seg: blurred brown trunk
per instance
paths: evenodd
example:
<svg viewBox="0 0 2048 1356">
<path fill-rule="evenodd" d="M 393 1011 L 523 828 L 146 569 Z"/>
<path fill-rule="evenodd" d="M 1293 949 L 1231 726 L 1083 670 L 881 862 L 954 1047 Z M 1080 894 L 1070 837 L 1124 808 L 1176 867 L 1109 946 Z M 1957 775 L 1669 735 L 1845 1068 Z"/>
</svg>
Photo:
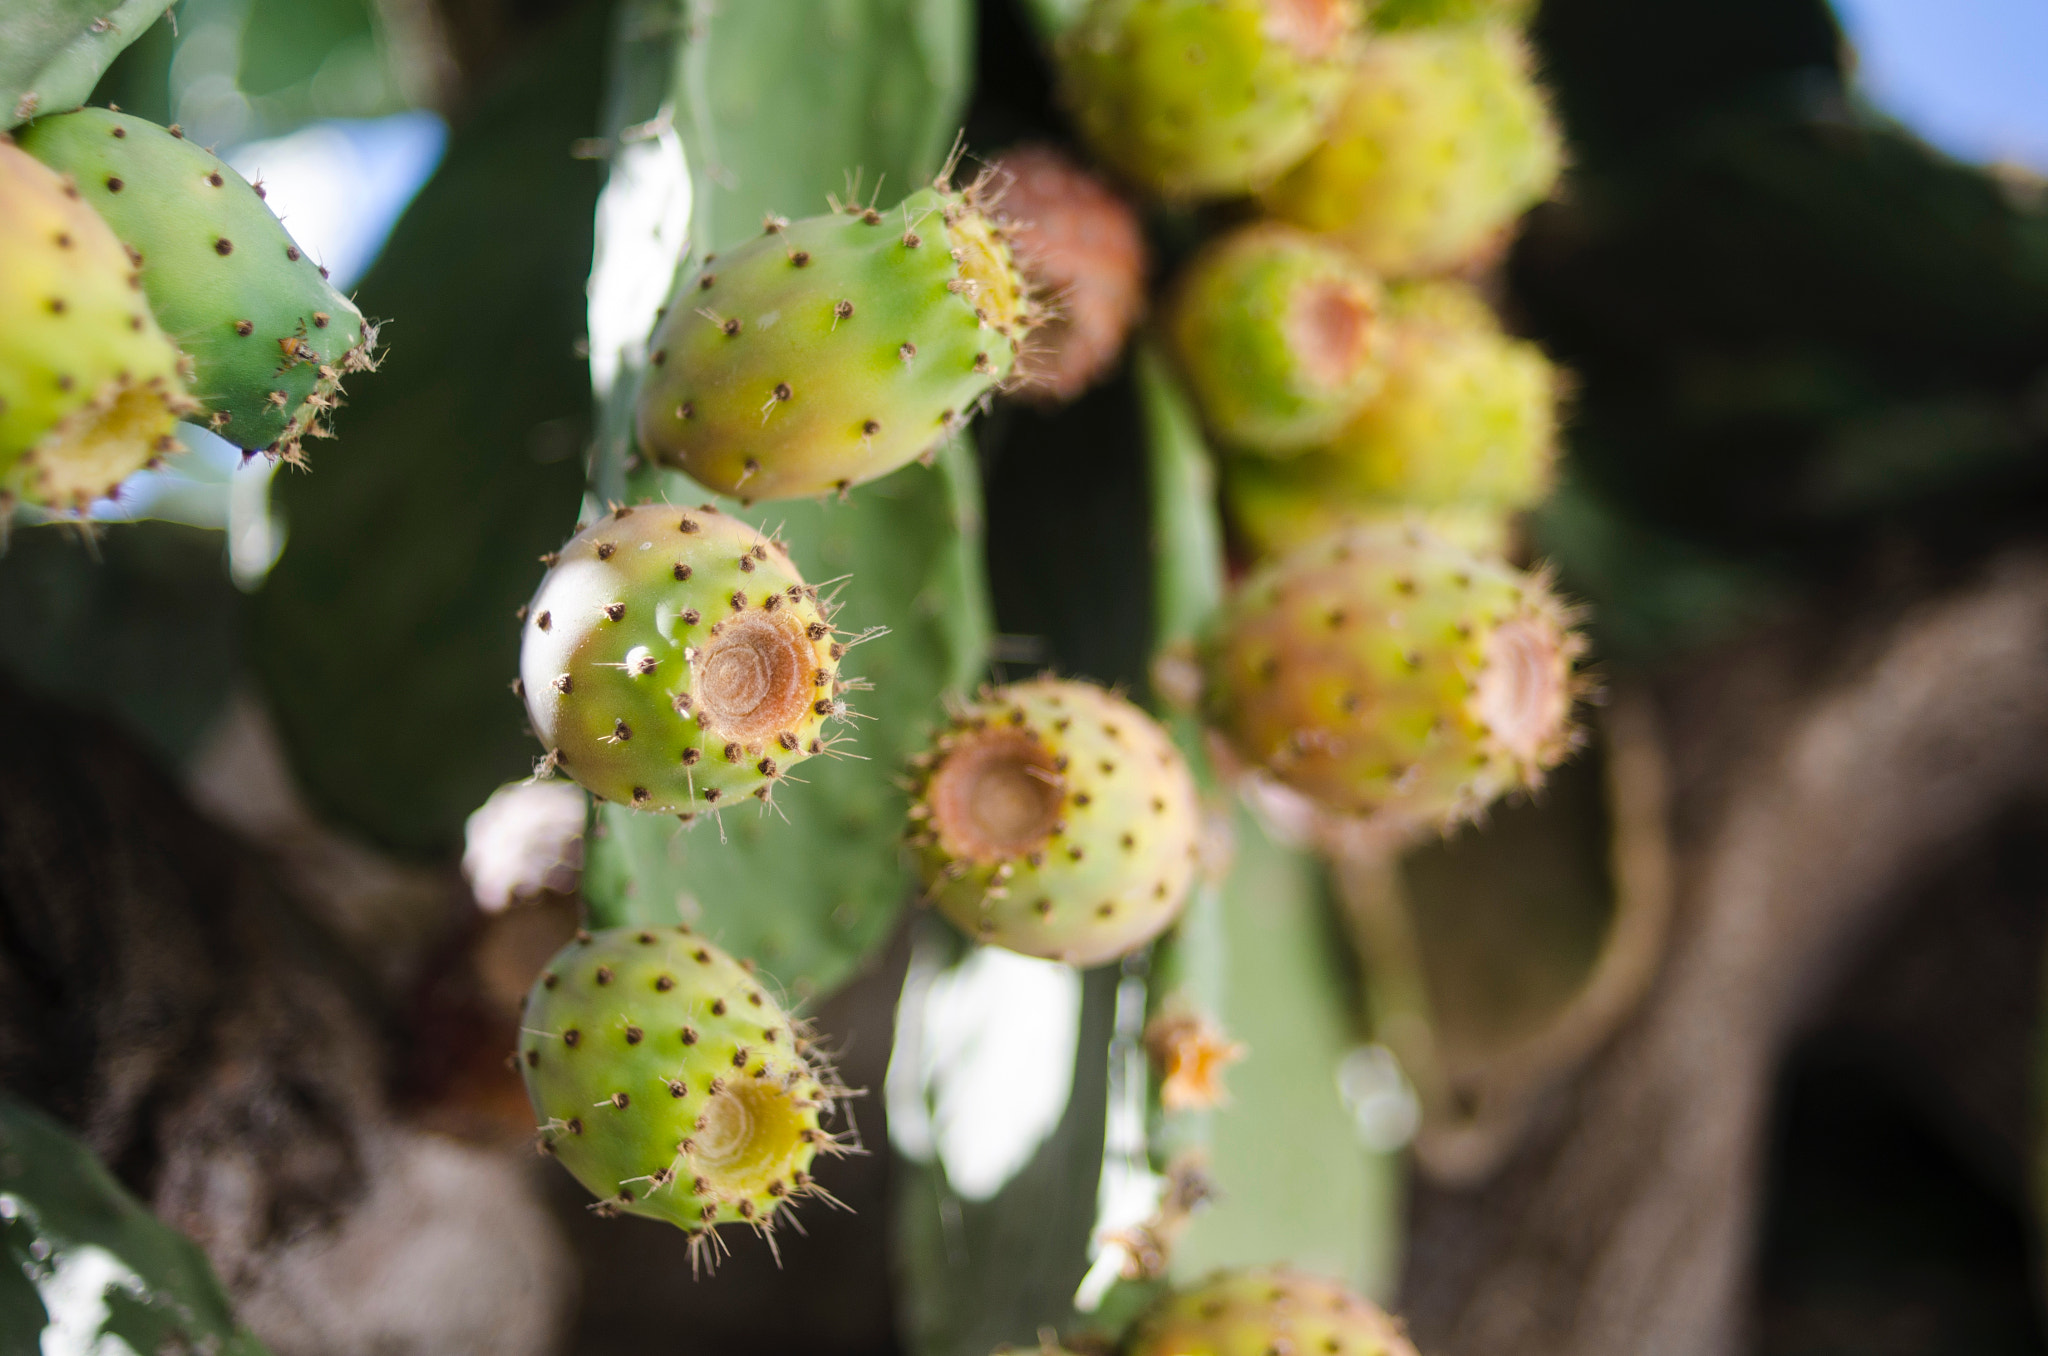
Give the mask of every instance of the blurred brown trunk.
<svg viewBox="0 0 2048 1356">
<path fill-rule="evenodd" d="M 1491 1178 L 1474 1187 L 1418 1186 L 1404 1308 L 1423 1348 L 1440 1356 L 1730 1356 L 1745 1345 L 1770 1093 L 1775 1065 L 1800 1020 L 1895 901 L 2011 803 L 2048 780 L 2048 560 L 2032 554 L 2003 558 L 1969 587 L 1845 623 L 1822 611 L 1660 685 L 1653 694 L 1670 757 L 1676 902 L 1663 969 L 1644 1006 L 1582 1070 L 1543 1100 L 1526 1139 Z"/>
</svg>

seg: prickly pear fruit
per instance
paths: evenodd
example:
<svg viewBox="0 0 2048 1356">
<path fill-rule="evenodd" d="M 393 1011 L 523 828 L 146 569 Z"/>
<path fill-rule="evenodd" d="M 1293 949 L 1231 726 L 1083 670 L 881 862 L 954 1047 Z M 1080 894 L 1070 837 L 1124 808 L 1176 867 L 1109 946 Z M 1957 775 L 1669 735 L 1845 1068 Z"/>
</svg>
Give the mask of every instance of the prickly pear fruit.
<svg viewBox="0 0 2048 1356">
<path fill-rule="evenodd" d="M 1208 715 L 1240 757 L 1339 815 L 1387 814 L 1414 823 L 1445 823 L 1470 816 L 1503 793 L 1535 785 L 1573 746 L 1574 663 L 1582 644 L 1545 579 L 1451 544 L 1416 524 L 1371 523 L 1309 544 L 1255 569 L 1234 595 L 1206 657 Z"/>
<path fill-rule="evenodd" d="M 1376 278 L 1336 247 L 1290 227 L 1267 224 L 1245 228 L 1210 247 L 1191 264 L 1181 283 L 1170 322 L 1175 349 L 1205 423 L 1219 440 L 1244 450 L 1284 456 L 1328 440 L 1373 397 L 1382 383 L 1381 290 Z"/>
<path fill-rule="evenodd" d="M 1092 684 L 1046 677 L 985 692 L 913 763 L 916 782 L 909 835 L 935 903 L 956 925 L 982 942 L 1083 967 L 1101 964 L 1131 951 L 1162 931 L 1181 910 L 1195 870 L 1198 815 L 1195 787 L 1185 761 L 1162 729 L 1135 705 Z"/>
<path fill-rule="evenodd" d="M 693 1247 L 716 1248 L 714 1226 L 735 1221 L 771 1233 L 783 1209 L 805 1195 L 822 1195 L 809 1174 L 816 1155 L 836 1147 L 822 1126 L 842 1091 L 791 1018 L 750 969 L 686 928 L 644 929 L 621 927 L 580 935 L 552 959 L 526 996 L 518 1058 L 540 1130 L 540 1143 L 609 1209 L 664 1220 L 694 1233 Z"/>
<path fill-rule="evenodd" d="M 749 795 L 768 801 L 779 779 L 794 765 L 829 748 L 822 728 L 845 713 L 839 661 L 844 652 L 825 609 L 777 541 L 708 505 L 694 510 L 652 505 L 617 509 L 579 532 L 557 555 L 524 614 L 520 685 L 531 721 L 553 764 L 597 795 L 642 809 L 680 815 L 686 822 Z"/>
<path fill-rule="evenodd" d="M 191 383 L 208 427 L 240 447 L 299 462 L 304 437 L 326 435 L 325 418 L 339 404 L 343 376 L 372 367 L 376 330 L 301 251 L 255 189 L 224 162 L 171 130 L 125 114 L 93 107 L 38 120 L 17 132 L 22 147 L 39 160 L 74 177 L 85 198 L 139 259 L 143 287 L 158 321 L 192 363 Z"/>
<path fill-rule="evenodd" d="M 1271 214 L 1305 228 L 1340 236 L 1369 265 L 1390 277 L 1445 270 L 1470 261 L 1504 237 L 1515 218 L 1549 192 L 1561 168 L 1561 140 L 1542 93 L 1531 77 L 1527 43 L 1516 30 L 1498 24 L 1396 32 L 1368 43 L 1323 144 L 1268 190 L 1263 199 Z"/>
<path fill-rule="evenodd" d="M 110 230 L 81 199 L 74 185 L 0 138 L 0 316 L 0 498 L 15 497 L 46 506 L 76 509 L 112 490 L 126 476 L 176 445 L 171 432 L 178 416 L 193 406 L 181 384 L 177 352 L 159 329 L 135 280 L 135 268 Z"/>
<path fill-rule="evenodd" d="M 1525 24 L 1534 8 L 1534 0 L 1379 0 L 1372 12 L 1372 27 L 1381 33 L 1404 29 L 1496 22 L 1511 24 Z"/>
<path fill-rule="evenodd" d="M 996 217 L 1009 231 L 1015 256 L 1034 296 L 1044 299 L 1045 317 L 1026 337 L 1014 372 L 1019 395 L 1051 405 L 1071 401 L 1111 370 L 1144 308 L 1147 256 L 1142 230 L 1132 207 L 1095 177 L 1052 146 L 1026 145 L 1004 153 L 991 165 Z"/>
<path fill-rule="evenodd" d="M 888 211 L 854 207 L 792 223 L 770 218 L 763 235 L 733 251 L 710 258 L 672 300 L 650 343 L 650 365 L 635 412 L 643 450 L 720 492 L 755 500 L 821 495 L 881 476 L 926 452 L 955 429 L 1008 372 L 1035 316 L 1003 229 L 989 217 L 980 185 L 961 191 L 923 189 Z"/>
<path fill-rule="evenodd" d="M 1122 1348 L 1124 1356 L 1270 1356 L 1274 1353 L 1330 1353 L 1334 1356 L 1417 1356 L 1396 1320 L 1336 1282 L 1279 1266 L 1218 1272 L 1191 1288 L 1164 1297 L 1141 1316 Z"/>
<path fill-rule="evenodd" d="M 1230 466 L 1226 494 L 1238 526 L 1255 546 L 1268 551 L 1321 534 L 1346 520 L 1418 509 L 1460 527 L 1446 533 L 1469 545 L 1497 537 L 1508 515 L 1542 500 L 1553 483 L 1561 379 L 1537 346 L 1505 335 L 1487 304 L 1467 286 L 1448 280 L 1395 285 L 1388 298 L 1383 385 L 1350 422 L 1324 446 L 1283 463 L 1245 458 Z M 1474 540 L 1467 527 L 1481 523 L 1496 525 Z"/>
<path fill-rule="evenodd" d="M 1095 0 L 1063 38 L 1058 51 L 1064 98 L 1093 150 L 1128 179 L 1169 200 L 1236 195 L 1267 184 L 1310 151 L 1343 90 L 1355 53 L 1360 20 L 1356 0 Z"/>
</svg>

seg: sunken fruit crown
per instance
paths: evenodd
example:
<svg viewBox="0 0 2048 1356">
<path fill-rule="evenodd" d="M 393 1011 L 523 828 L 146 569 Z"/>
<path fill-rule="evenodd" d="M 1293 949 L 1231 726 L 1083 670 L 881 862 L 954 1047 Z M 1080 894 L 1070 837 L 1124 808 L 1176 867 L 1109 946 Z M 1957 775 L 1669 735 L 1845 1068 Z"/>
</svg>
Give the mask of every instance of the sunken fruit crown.
<svg viewBox="0 0 2048 1356">
<path fill-rule="evenodd" d="M 1384 276 L 1395 277 L 1444 270 L 1468 263 L 1502 240 L 1515 218 L 1549 192 L 1562 166 L 1561 136 L 1531 72 L 1527 43 L 1518 31 L 1502 23 L 1382 34 L 1366 46 L 1324 143 L 1264 195 L 1271 214 L 1307 229 L 1337 235 Z"/>
<path fill-rule="evenodd" d="M 1122 1346 L 1123 1356 L 1274 1356 L 1274 1352 L 1304 1356 L 1416 1356 L 1416 1350 L 1392 1317 L 1337 1282 L 1279 1266 L 1217 1272 L 1193 1287 L 1165 1297 L 1142 1315 Z"/>
<path fill-rule="evenodd" d="M 526 997 L 518 1059 L 539 1126 L 540 1143 L 610 1210 L 661 1219 L 697 1233 L 692 1245 L 712 1246 L 712 1228 L 736 1221 L 770 1233 L 785 1205 L 818 1191 L 809 1174 L 816 1155 L 838 1147 L 823 1127 L 842 1091 L 795 1024 L 750 969 L 686 929 L 615 928 L 580 935 L 551 960 Z"/>
<path fill-rule="evenodd" d="M 1090 146 L 1121 174 L 1167 200 L 1238 195 L 1267 183 L 1310 151 L 1344 86 L 1361 24 L 1356 0 L 1094 0 L 1059 43 L 1062 92 Z"/>
<path fill-rule="evenodd" d="M 190 361 L 190 383 L 208 427 L 236 445 L 298 462 L 304 437 L 326 435 L 325 419 L 340 401 L 342 378 L 372 366 L 376 330 L 301 251 L 255 189 L 225 163 L 172 130 L 109 109 L 85 109 L 42 119 L 17 131 L 23 148 L 42 162 L 73 176 L 82 194 L 139 261 L 142 285 L 157 320 Z"/>
<path fill-rule="evenodd" d="M 1367 403 L 1382 384 L 1381 297 L 1377 280 L 1338 248 L 1292 228 L 1269 224 L 1247 227 L 1212 246 L 1193 262 L 1182 282 L 1170 322 L 1175 349 L 1207 424 L 1220 440 L 1245 450 L 1284 456 L 1328 439 Z"/>
<path fill-rule="evenodd" d="M 680 815 L 686 822 L 750 794 L 766 802 L 788 768 L 827 749 L 824 726 L 844 714 L 839 660 L 844 651 L 813 588 L 807 586 L 779 543 L 709 505 L 689 510 L 657 505 L 617 509 L 583 530 L 560 550 L 524 615 L 520 684 L 533 726 L 556 766 L 595 794 L 636 808 Z"/>
<path fill-rule="evenodd" d="M 1090 683 L 1043 678 L 983 692 L 913 764 L 916 784 L 909 836 L 935 903 L 952 922 L 978 940 L 1027 954 L 1088 967 L 1118 958 L 1156 936 L 1180 913 L 1196 867 L 1197 799 L 1185 761 L 1160 726 L 1130 702 Z"/>
<path fill-rule="evenodd" d="M 672 299 L 650 343 L 650 365 L 635 407 L 641 448 L 718 492 L 753 500 L 819 496 L 879 477 L 934 449 L 1010 371 L 1035 313 L 1003 232 L 983 210 L 979 186 L 956 192 L 939 187 L 917 192 L 893 209 L 849 208 L 791 223 L 772 218 L 761 236 L 735 250 L 709 257 Z"/>
<path fill-rule="evenodd" d="M 1573 748 L 1574 664 L 1582 644 L 1544 578 L 1449 543 L 1417 524 L 1370 523 L 1322 539 L 1258 568 L 1236 592 L 1207 657 L 1209 717 L 1242 758 L 1338 815 L 1386 814 L 1417 823 L 1444 823 L 1472 816 L 1501 794 L 1534 785 Z"/>
<path fill-rule="evenodd" d="M 175 446 L 172 430 L 178 415 L 192 407 L 180 382 L 178 353 L 157 327 L 137 282 L 135 267 L 112 232 L 82 200 L 74 184 L 0 138 L 0 337 L 0 495 L 71 510 L 112 491 L 126 476 Z"/>
</svg>

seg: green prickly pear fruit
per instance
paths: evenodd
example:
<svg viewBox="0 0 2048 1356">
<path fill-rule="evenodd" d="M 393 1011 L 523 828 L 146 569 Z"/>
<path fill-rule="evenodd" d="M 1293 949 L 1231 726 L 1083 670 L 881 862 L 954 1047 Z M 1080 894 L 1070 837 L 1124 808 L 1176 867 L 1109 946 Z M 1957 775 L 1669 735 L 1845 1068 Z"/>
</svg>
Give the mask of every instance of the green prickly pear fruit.
<svg viewBox="0 0 2048 1356">
<path fill-rule="evenodd" d="M 1264 223 L 1236 232 L 1210 247 L 1191 264 L 1180 285 L 1170 321 L 1172 339 L 1190 389 L 1209 427 L 1219 440 L 1244 450 L 1284 456 L 1326 441 L 1374 397 L 1382 382 L 1381 290 L 1377 279 L 1340 249 L 1294 228 Z"/>
<path fill-rule="evenodd" d="M 790 223 L 771 218 L 762 237 L 713 258 L 673 298 L 650 343 L 650 365 L 638 398 L 636 425 L 643 450 L 719 492 L 754 500 L 815 496 L 874 479 L 926 453 L 958 427 L 1008 372 L 1035 315 L 1002 228 L 989 217 L 980 185 L 965 190 L 925 189 L 887 211 L 855 207 Z"/>
<path fill-rule="evenodd" d="M 817 1154 L 837 1148 L 822 1126 L 842 1091 L 794 1022 L 751 969 L 685 928 L 645 929 L 623 927 L 581 934 L 551 960 L 526 996 L 518 1057 L 544 1148 L 600 1201 L 600 1209 L 663 1220 L 693 1232 L 692 1259 L 719 1247 L 713 1229 L 736 1222 L 770 1235 L 785 1208 L 806 1195 L 824 1195 L 809 1175 Z"/>
<path fill-rule="evenodd" d="M 844 653 L 825 608 L 776 540 L 708 505 L 690 510 L 657 505 L 617 509 L 584 529 L 559 551 L 523 616 L 520 689 L 549 762 L 595 794 L 636 808 L 679 815 L 686 823 L 748 795 L 766 801 L 789 768 L 829 748 L 823 727 L 845 714 L 839 662 Z"/>
<path fill-rule="evenodd" d="M 1008 229 L 1015 256 L 1034 296 L 1045 299 L 1045 316 L 1024 340 L 1014 373 L 1018 395 L 1045 404 L 1067 403 L 1108 374 L 1118 360 L 1130 332 L 1143 313 L 1148 262 L 1143 230 L 1130 204 L 1056 148 L 1028 144 L 1005 153 L 991 164 L 996 219 Z"/>
<path fill-rule="evenodd" d="M 1348 243 L 1368 265 L 1391 277 L 1439 271 L 1468 263 L 1504 239 L 1515 218 L 1549 192 L 1561 168 L 1560 134 L 1531 72 L 1527 44 L 1518 31 L 1499 24 L 1399 32 L 1368 42 L 1323 144 L 1265 193 L 1264 204 L 1273 215 L 1307 229 L 1333 234 Z"/>
<path fill-rule="evenodd" d="M 176 449 L 172 426 L 193 404 L 183 391 L 177 351 L 160 331 L 136 282 L 136 270 L 113 233 L 83 201 L 72 183 L 0 138 L 0 369 L 0 497 L 78 510 L 163 453 Z"/>
<path fill-rule="evenodd" d="M 1583 645 L 1545 578 L 1460 548 L 1416 524 L 1362 523 L 1255 568 L 1233 596 L 1206 656 L 1208 717 L 1242 759 L 1337 815 L 1388 815 L 1407 823 L 1447 823 L 1472 816 L 1503 793 L 1533 786 L 1573 748 L 1574 662 Z"/>
<path fill-rule="evenodd" d="M 1171 201 L 1242 194 L 1268 183 L 1311 151 L 1343 89 L 1355 54 L 1360 18 L 1355 0 L 1094 0 L 1058 47 L 1063 95 L 1090 146 L 1129 180 Z"/>
<path fill-rule="evenodd" d="M 1446 534 L 1469 546 L 1498 545 L 1508 515 L 1536 504 L 1550 491 L 1554 474 L 1561 378 L 1536 345 L 1506 336 L 1486 302 L 1461 282 L 1431 281 L 1396 285 L 1389 290 L 1383 384 L 1378 392 L 1328 444 L 1286 462 L 1239 458 L 1226 471 L 1226 498 L 1238 529 L 1256 549 L 1269 552 L 1312 538 L 1356 518 L 1421 510 Z"/>
<path fill-rule="evenodd" d="M 1337 1282 L 1283 1267 L 1260 1267 L 1217 1272 L 1195 1286 L 1164 1297 L 1142 1315 L 1124 1342 L 1122 1356 L 1270 1356 L 1274 1353 L 1339 1353 L 1343 1356 L 1416 1356 L 1416 1350 L 1394 1318 Z"/>
<path fill-rule="evenodd" d="M 909 836 L 935 903 L 961 929 L 982 942 L 1085 967 L 1116 959 L 1156 936 L 1179 914 L 1195 872 L 1199 814 L 1195 788 L 1187 764 L 1162 728 L 1130 702 L 1093 684 L 1047 677 L 989 690 L 959 712 L 931 749 L 914 760 L 915 784 Z"/>
<path fill-rule="evenodd" d="M 51 167 L 71 175 L 86 198 L 139 260 L 143 287 L 158 322 L 191 361 L 191 384 L 209 428 L 236 445 L 299 463 L 305 437 L 327 435 L 326 416 L 339 404 L 343 376 L 372 367 L 376 330 L 301 251 L 253 187 L 224 162 L 171 130 L 112 110 L 90 108 L 38 120 L 17 132 L 22 148 Z"/>
<path fill-rule="evenodd" d="M 1524 24 L 1534 9 L 1534 0 L 1378 0 L 1371 15 L 1372 28 L 1383 33 L 1406 29 L 1489 23 Z"/>
</svg>

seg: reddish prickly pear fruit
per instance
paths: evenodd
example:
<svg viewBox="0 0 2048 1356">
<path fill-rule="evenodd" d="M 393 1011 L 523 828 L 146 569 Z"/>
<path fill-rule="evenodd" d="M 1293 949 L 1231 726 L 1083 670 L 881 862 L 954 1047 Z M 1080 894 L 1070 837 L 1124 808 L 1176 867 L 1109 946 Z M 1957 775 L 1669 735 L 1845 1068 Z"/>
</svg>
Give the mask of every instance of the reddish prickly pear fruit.
<svg viewBox="0 0 2048 1356">
<path fill-rule="evenodd" d="M 961 192 L 927 188 L 887 211 L 855 207 L 791 223 L 771 218 L 763 235 L 731 252 L 711 257 L 673 298 L 650 343 L 650 366 L 638 399 L 636 422 L 642 449 L 715 490 L 752 500 L 816 496 L 876 478 L 927 452 L 959 426 L 1009 371 L 1035 315 L 1003 229 L 988 216 L 979 184 Z"/>
<path fill-rule="evenodd" d="M 1058 150 L 1042 145 L 1026 145 L 1006 152 L 992 164 L 996 219 L 1008 228 L 1016 257 L 1034 296 L 1042 298 L 1047 316 L 1026 338 L 1014 371 L 1019 395 L 1052 405 L 1071 401 L 1113 369 L 1143 308 L 1148 258 L 1141 226 L 1130 204 Z"/>
<path fill-rule="evenodd" d="M 1263 199 L 1271 214 L 1304 228 L 1339 236 L 1382 275 L 1394 277 L 1439 271 L 1469 263 L 1504 239 L 1515 218 L 1551 191 L 1562 164 L 1561 140 L 1542 93 L 1531 77 L 1527 44 L 1518 31 L 1501 24 L 1402 31 L 1376 38 L 1366 46 L 1323 144 L 1268 190 Z"/>
<path fill-rule="evenodd" d="M 340 401 L 342 377 L 372 367 L 376 331 L 299 248 L 259 194 L 226 163 L 176 133 L 141 119 L 103 109 L 84 109 L 39 120 L 16 132 L 25 151 L 73 177 L 83 195 L 140 261 L 141 282 L 158 322 L 191 361 L 191 384 L 210 428 L 238 446 L 299 462 L 304 437 L 326 435 L 325 419 Z"/>
<path fill-rule="evenodd" d="M 1198 812 L 1195 788 L 1185 761 L 1161 727 L 1133 704 L 1091 683 L 1042 678 L 985 692 L 958 714 L 931 750 L 915 759 L 916 786 L 909 835 L 936 904 L 955 924 L 980 941 L 1079 966 L 1099 965 L 1135 949 L 1162 931 L 1181 910 L 1196 867 Z"/>
<path fill-rule="evenodd" d="M 1235 593 L 1206 657 L 1208 716 L 1241 758 L 1338 815 L 1384 814 L 1414 823 L 1446 823 L 1471 816 L 1503 793 L 1533 786 L 1573 748 L 1574 662 L 1583 645 L 1545 579 L 1451 544 L 1416 524 L 1370 523 L 1312 543 L 1258 567 Z"/>
<path fill-rule="evenodd" d="M 176 444 L 171 432 L 178 416 L 193 407 L 180 381 L 178 353 L 158 328 L 137 284 L 134 266 L 111 231 L 81 199 L 75 185 L 0 138 L 0 366 L 0 499 L 18 498 L 44 506 L 79 509 Z"/>
<path fill-rule="evenodd" d="M 1383 386 L 1346 426 L 1322 447 L 1283 463 L 1245 458 L 1230 466 L 1225 495 L 1238 528 L 1256 549 L 1269 552 L 1323 535 L 1347 521 L 1419 510 L 1468 546 L 1498 540 L 1509 515 L 1541 501 L 1553 483 L 1561 378 L 1536 345 L 1509 337 L 1481 298 L 1461 282 L 1433 281 L 1397 285 L 1389 290 Z M 1475 537 L 1470 529 L 1492 523 Z"/>
<path fill-rule="evenodd" d="M 766 802 L 787 769 L 829 747 L 822 728 L 844 713 L 839 661 L 844 651 L 819 600 L 776 541 L 708 505 L 688 510 L 656 505 L 617 509 L 579 532 L 557 555 L 524 615 L 520 684 L 533 726 L 556 766 L 597 795 L 645 810 L 677 814 L 687 822 L 750 794 Z"/>
<path fill-rule="evenodd" d="M 809 1176 L 816 1155 L 836 1147 L 823 1126 L 841 1092 L 803 1033 L 751 969 L 685 928 L 641 929 L 622 927 L 582 934 L 552 959 L 526 996 L 518 1057 L 544 1149 L 555 1157 L 609 1210 L 664 1220 L 694 1233 L 693 1252 L 718 1246 L 711 1231 L 721 1223 L 741 1223 L 771 1233 L 784 1208 L 805 1195 L 822 1194 Z"/>
<path fill-rule="evenodd" d="M 1092 148 L 1123 176 L 1170 201 L 1241 194 L 1268 183 L 1312 150 L 1343 88 L 1356 50 L 1360 19 L 1356 0 L 1094 0 L 1062 40 L 1059 53 L 1064 97 Z"/>
<path fill-rule="evenodd" d="M 1293 228 L 1268 224 L 1249 227 L 1219 241 L 1196 259 L 1181 282 L 1170 325 L 1175 350 L 1206 423 L 1219 440 L 1242 449 L 1282 457 L 1328 440 L 1368 403 L 1382 385 L 1381 290 L 1376 278 L 1340 249 Z"/>
<path fill-rule="evenodd" d="M 1395 1319 L 1339 1283 L 1283 1267 L 1261 1267 L 1218 1272 L 1189 1289 L 1166 1296 L 1141 1316 L 1122 1346 L 1123 1356 L 1271 1356 L 1275 1353 L 1334 1353 L 1338 1356 L 1416 1356 L 1416 1350 Z"/>
</svg>

